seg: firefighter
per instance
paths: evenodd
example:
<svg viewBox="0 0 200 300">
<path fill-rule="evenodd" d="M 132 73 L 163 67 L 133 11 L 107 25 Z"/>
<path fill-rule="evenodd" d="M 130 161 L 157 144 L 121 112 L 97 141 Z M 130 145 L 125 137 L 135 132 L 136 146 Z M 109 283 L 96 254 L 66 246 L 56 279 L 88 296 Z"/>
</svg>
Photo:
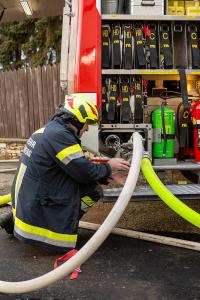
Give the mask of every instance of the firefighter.
<svg viewBox="0 0 200 300">
<path fill-rule="evenodd" d="M 46 247 L 64 252 L 76 246 L 78 226 L 79 220 L 87 210 L 95 204 L 102 197 L 102 189 L 99 183 L 106 183 L 110 177 L 119 182 L 124 179 L 120 176 L 120 171 L 124 171 L 128 172 L 130 166 L 128 162 L 120 158 L 112 158 L 106 163 L 97 164 L 93 163 L 85 157 L 81 145 L 80 137 L 84 132 L 88 130 L 88 125 L 98 123 L 98 112 L 96 107 L 88 97 L 72 95 L 66 97 L 65 103 L 59 107 L 59 110 L 46 125 L 32 134 L 25 146 L 19 161 L 19 165 L 12 186 L 12 214 L 7 214 L 4 216 L 5 222 L 0 225 L 5 228 L 8 233 L 12 233 L 14 228 L 14 234 L 16 238 L 33 245 Z M 12 216 L 14 221 L 12 226 L 11 220 Z"/>
</svg>

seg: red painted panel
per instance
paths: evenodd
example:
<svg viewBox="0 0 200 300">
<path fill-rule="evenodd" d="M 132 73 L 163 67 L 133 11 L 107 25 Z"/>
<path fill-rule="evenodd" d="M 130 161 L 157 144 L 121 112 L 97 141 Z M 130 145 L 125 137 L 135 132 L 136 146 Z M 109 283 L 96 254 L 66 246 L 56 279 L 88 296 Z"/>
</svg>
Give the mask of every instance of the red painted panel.
<svg viewBox="0 0 200 300">
<path fill-rule="evenodd" d="M 97 93 L 97 99 L 98 107 L 100 107 L 101 81 L 101 18 L 98 11 L 96 7 L 96 0 L 79 0 L 78 30 L 77 43 L 76 61 L 74 83 L 74 91 L 77 93 L 85 93 L 83 92 Z"/>
</svg>

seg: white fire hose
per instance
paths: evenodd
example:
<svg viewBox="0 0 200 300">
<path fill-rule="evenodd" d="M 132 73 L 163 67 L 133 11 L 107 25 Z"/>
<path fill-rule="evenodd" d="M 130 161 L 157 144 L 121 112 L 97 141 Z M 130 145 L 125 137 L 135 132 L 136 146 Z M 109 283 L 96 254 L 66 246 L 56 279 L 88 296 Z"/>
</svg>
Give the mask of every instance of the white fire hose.
<svg viewBox="0 0 200 300">
<path fill-rule="evenodd" d="M 62 279 L 72 272 L 76 267 L 83 264 L 100 246 L 103 243 L 117 223 L 127 206 L 134 190 L 138 179 L 143 151 L 142 138 L 139 133 L 133 133 L 133 158 L 131 164 L 130 170 L 125 184 L 121 193 L 118 199 L 113 208 L 103 223 L 98 230 L 92 237 L 70 260 L 66 262 L 58 268 L 47 273 L 41 276 L 34 279 L 29 280 L 20 282 L 12 282 L 0 281 L 0 293 L 14 294 L 18 294 L 23 293 L 32 292 L 37 290 L 48 286 Z"/>
</svg>

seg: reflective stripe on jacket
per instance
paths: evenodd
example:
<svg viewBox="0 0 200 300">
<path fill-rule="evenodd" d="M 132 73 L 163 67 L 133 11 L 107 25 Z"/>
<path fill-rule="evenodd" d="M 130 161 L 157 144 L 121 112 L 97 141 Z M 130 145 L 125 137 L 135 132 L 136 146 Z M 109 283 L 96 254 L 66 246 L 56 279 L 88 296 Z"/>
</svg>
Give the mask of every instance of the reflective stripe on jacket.
<svg viewBox="0 0 200 300">
<path fill-rule="evenodd" d="M 58 117 L 51 121 L 43 128 L 33 133 L 25 145 L 14 180 L 12 187 L 13 208 L 15 219 L 15 225 L 14 232 L 15 236 L 31 243 L 62 249 L 67 248 L 74 248 L 76 244 L 79 218 L 79 213 L 81 205 L 79 185 L 96 181 L 101 180 L 110 176 L 111 170 L 109 164 L 95 164 L 89 161 L 84 155 L 79 138 L 71 126 L 65 123 L 62 119 Z M 87 206 L 93 206 L 88 201 Z"/>
</svg>

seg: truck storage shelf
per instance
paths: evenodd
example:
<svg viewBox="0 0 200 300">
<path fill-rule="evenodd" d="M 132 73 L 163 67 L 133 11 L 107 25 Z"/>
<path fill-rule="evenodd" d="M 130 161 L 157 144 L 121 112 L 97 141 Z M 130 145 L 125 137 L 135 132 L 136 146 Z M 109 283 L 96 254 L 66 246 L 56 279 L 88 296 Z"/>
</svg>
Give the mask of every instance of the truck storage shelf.
<svg viewBox="0 0 200 300">
<path fill-rule="evenodd" d="M 200 185 L 198 184 L 187 184 L 185 185 L 166 185 L 167 188 L 176 196 L 181 199 L 196 199 L 200 200 Z M 146 185 L 148 186 L 137 186 L 132 196 L 131 201 L 156 200 L 160 199 L 159 198 L 155 193 L 150 186 Z M 122 190 L 121 188 L 113 188 L 111 189 L 104 189 L 103 194 L 104 194 L 103 198 L 103 202 L 112 202 L 116 201 L 120 194 Z"/>
<path fill-rule="evenodd" d="M 153 166 L 154 170 L 158 171 L 161 170 L 159 171 L 170 170 L 200 170 L 200 164 L 197 163 L 192 161 L 188 162 L 184 161 L 180 161 L 176 164 L 170 165 L 171 164 L 167 165 L 155 165 Z"/>
<path fill-rule="evenodd" d="M 138 15 L 120 14 L 104 14 L 101 16 L 102 20 L 120 20 L 133 21 L 137 20 L 148 21 L 152 20 L 155 21 L 190 21 L 200 21 L 200 16 L 193 16 L 175 15 L 177 16 L 171 15 Z"/>
<path fill-rule="evenodd" d="M 125 69 L 102 69 L 102 74 L 105 75 L 179 75 L 178 70 L 176 69 L 164 69 L 166 70 L 160 69 L 133 69 L 129 70 Z M 191 75 L 200 75 L 200 69 L 186 69 L 186 74 Z"/>
</svg>

